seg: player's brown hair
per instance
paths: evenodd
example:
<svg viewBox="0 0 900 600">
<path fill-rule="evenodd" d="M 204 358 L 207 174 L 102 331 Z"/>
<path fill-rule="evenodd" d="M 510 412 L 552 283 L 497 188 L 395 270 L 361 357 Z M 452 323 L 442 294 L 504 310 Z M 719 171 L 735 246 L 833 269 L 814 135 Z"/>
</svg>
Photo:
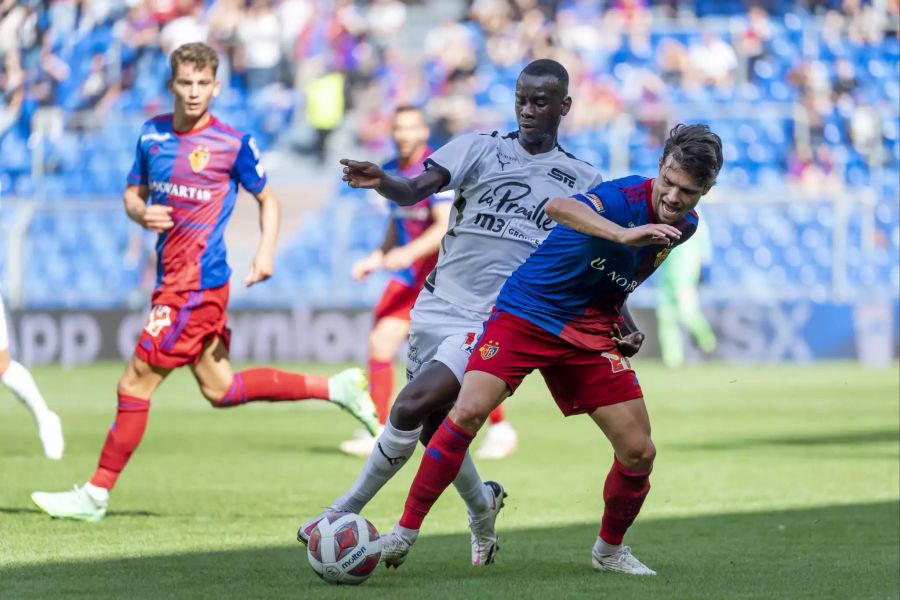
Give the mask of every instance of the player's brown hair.
<svg viewBox="0 0 900 600">
<path fill-rule="evenodd" d="M 720 137 L 711 131 L 706 124 L 677 124 L 671 130 L 665 142 L 663 153 L 660 159 L 660 166 L 664 165 L 667 159 L 671 155 L 681 168 L 685 171 L 699 184 L 707 191 L 715 184 L 717 176 L 723 165 L 722 143 Z"/>
<path fill-rule="evenodd" d="M 211 68 L 214 75 L 216 74 L 219 63 L 217 52 L 210 46 L 201 42 L 194 42 L 181 45 L 170 54 L 171 77 L 174 77 L 180 65 L 188 63 L 193 64 L 197 70 L 201 70 L 207 67 Z"/>
</svg>

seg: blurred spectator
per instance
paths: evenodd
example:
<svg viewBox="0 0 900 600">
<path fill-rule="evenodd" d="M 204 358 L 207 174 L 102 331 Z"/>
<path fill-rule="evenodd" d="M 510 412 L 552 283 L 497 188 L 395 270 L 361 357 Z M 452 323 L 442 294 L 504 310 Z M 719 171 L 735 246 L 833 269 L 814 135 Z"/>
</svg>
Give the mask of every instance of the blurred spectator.
<svg viewBox="0 0 900 600">
<path fill-rule="evenodd" d="M 330 136 L 343 122 L 345 105 L 345 87 L 346 79 L 343 72 L 335 70 L 330 71 L 323 69 L 318 76 L 313 79 L 306 88 L 306 122 L 315 134 L 312 151 L 318 164 L 324 164 L 326 157 L 327 143 Z"/>
<path fill-rule="evenodd" d="M 194 42 L 208 42 L 209 28 L 203 17 L 203 5 L 201 0 L 177 0 L 176 7 L 176 17 L 166 23 L 163 27 L 160 34 L 160 45 L 164 55 L 168 57 L 174 50 L 184 44 Z"/>
<path fill-rule="evenodd" d="M 704 31 L 699 42 L 693 44 L 689 47 L 688 54 L 690 69 L 685 73 L 687 85 L 696 84 L 712 85 L 725 88 L 733 84 L 735 70 L 737 66 L 737 59 L 736 54 L 732 46 L 723 40 L 715 33 L 711 31 Z"/>
<path fill-rule="evenodd" d="M 738 41 L 738 52 L 747 60 L 746 71 L 749 75 L 754 73 L 756 63 L 768 55 L 768 45 L 773 35 L 771 21 L 765 9 L 760 6 L 752 6 L 748 9 L 747 24 Z"/>
<path fill-rule="evenodd" d="M 387 46 L 395 43 L 406 22 L 407 10 L 405 4 L 397 0 L 373 0 L 367 11 L 368 28 L 377 44 L 381 46 Z"/>
<path fill-rule="evenodd" d="M 240 64 L 243 68 L 246 78 L 246 87 L 250 90 L 257 90 L 277 82 L 281 57 L 280 25 L 277 15 L 272 9 L 271 0 L 253 0 L 238 26 L 237 31 L 241 59 Z"/>
<path fill-rule="evenodd" d="M 876 108 L 868 103 L 860 103 L 853 112 L 850 122 L 850 138 L 855 149 L 873 166 L 880 163 L 882 159 L 882 116 Z"/>
<path fill-rule="evenodd" d="M 6 52 L 3 58 L 3 69 L 0 73 L 0 137 L 18 120 L 21 110 L 24 94 L 25 73 L 21 66 L 18 52 L 13 49 Z"/>
<path fill-rule="evenodd" d="M 855 69 L 852 63 L 844 58 L 840 58 L 835 65 L 835 79 L 832 85 L 832 90 L 834 101 L 837 102 L 846 97 L 852 98 L 855 91 L 860 84 L 855 74 Z"/>
<path fill-rule="evenodd" d="M 671 85 L 680 86 L 683 80 L 685 71 L 690 70 L 690 63 L 686 48 L 678 41 L 671 38 L 665 38 L 659 43 L 657 54 L 657 68 L 660 75 L 664 82 Z"/>
<path fill-rule="evenodd" d="M 51 50 L 49 37 L 42 43 L 39 65 L 26 80 L 27 99 L 35 105 L 30 125 L 32 131 L 40 132 L 52 140 L 58 139 L 63 135 L 64 119 L 63 108 L 57 103 L 57 88 L 60 83 L 68 79 L 71 73 L 69 66 Z"/>
<path fill-rule="evenodd" d="M 105 57 L 103 53 L 98 52 L 91 57 L 90 70 L 78 90 L 78 101 L 72 123 L 73 128 L 83 130 L 98 129 L 102 126 L 104 116 L 111 102 L 119 92 L 119 86 L 110 79 Z"/>
</svg>

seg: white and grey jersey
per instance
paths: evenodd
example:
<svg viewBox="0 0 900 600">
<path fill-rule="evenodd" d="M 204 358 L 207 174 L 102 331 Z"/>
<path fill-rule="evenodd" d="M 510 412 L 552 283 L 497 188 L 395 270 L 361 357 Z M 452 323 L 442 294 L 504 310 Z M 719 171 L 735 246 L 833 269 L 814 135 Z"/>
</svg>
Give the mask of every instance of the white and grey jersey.
<svg viewBox="0 0 900 600">
<path fill-rule="evenodd" d="M 425 287 L 447 302 L 478 312 L 489 313 L 504 282 L 548 236 L 555 224 L 545 213 L 544 208 L 553 197 L 566 197 L 585 192 L 602 181 L 600 173 L 591 165 L 574 157 L 558 146 L 546 153 L 531 155 L 519 144 L 517 132 L 502 135 L 496 132 L 462 134 L 433 153 L 425 162 L 426 168 L 444 171 L 449 180 L 442 190 L 457 190 L 451 213 L 448 230 L 442 241 L 437 265 L 427 279 Z"/>
</svg>

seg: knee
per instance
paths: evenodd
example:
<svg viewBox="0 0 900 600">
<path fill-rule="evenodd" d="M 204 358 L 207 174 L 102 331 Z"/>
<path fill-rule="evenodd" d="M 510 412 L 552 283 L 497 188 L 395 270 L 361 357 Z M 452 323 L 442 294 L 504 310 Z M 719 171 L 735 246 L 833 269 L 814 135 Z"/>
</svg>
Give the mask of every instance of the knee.
<svg viewBox="0 0 900 600">
<path fill-rule="evenodd" d="M 397 348 L 391 348 L 389 342 L 385 341 L 384 337 L 377 335 L 375 331 L 370 333 L 368 340 L 369 353 L 369 357 L 377 361 L 388 361 L 392 359 Z"/>
<path fill-rule="evenodd" d="M 232 386 L 230 382 L 227 386 L 219 382 L 204 382 L 199 385 L 201 393 L 213 408 L 221 408 L 230 406 L 234 403 L 233 400 Z"/>
<path fill-rule="evenodd" d="M 482 408 L 483 404 L 466 398 L 460 398 L 452 410 L 450 415 L 453 422 L 460 427 L 472 433 L 477 433 L 488 418 L 490 411 L 486 411 Z"/>
<path fill-rule="evenodd" d="M 423 422 L 425 418 L 443 404 L 435 398 L 434 393 L 426 387 L 412 384 L 405 387 L 397 397 L 391 410 L 391 422 L 403 428 L 414 428 Z"/>
<path fill-rule="evenodd" d="M 652 468 L 656 455 L 656 450 L 655 446 L 649 437 L 632 440 L 622 448 L 616 451 L 617 460 L 628 470 L 641 473 L 645 472 L 649 472 Z"/>
</svg>

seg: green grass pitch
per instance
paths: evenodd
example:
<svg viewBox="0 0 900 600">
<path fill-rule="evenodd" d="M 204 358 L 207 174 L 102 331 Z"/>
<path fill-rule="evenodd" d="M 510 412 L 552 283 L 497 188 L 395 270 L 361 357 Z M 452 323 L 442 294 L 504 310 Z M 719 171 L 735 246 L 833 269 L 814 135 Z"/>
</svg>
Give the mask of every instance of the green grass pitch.
<svg viewBox="0 0 900 600">
<path fill-rule="evenodd" d="M 73 369 L 37 368 L 33 371 L 51 405 L 62 416 L 67 440 L 66 458 L 57 464 L 42 458 L 30 416 L 3 387 L 0 394 L 0 598 L 111 597 L 130 598 L 680 598 L 855 599 L 900 597 L 900 413 L 898 367 L 871 371 L 849 363 L 777 367 L 697 366 L 673 373 L 650 361 L 636 362 L 647 397 L 659 452 L 648 501 L 626 540 L 639 558 L 660 572 L 657 578 L 637 578 L 592 572 L 589 553 L 600 521 L 602 483 L 612 458 L 608 445 L 586 416 L 562 419 L 538 377 L 531 377 L 506 407 L 521 437 L 518 453 L 504 461 L 479 463 L 483 476 L 504 483 L 511 495 L 497 525 L 503 546 L 494 567 L 471 568 L 464 508 L 452 489 L 438 502 L 405 566 L 395 572 L 380 568 L 361 588 L 333 587 L 321 582 L 308 566 L 304 548 L 294 541 L 298 523 L 319 510 L 354 480 L 362 461 L 338 454 L 336 445 L 357 427 L 349 416 L 327 403 L 263 404 L 216 412 L 205 404 L 188 373 L 176 373 L 153 398 L 148 433 L 115 489 L 108 518 L 97 525 L 50 520 L 29 503 L 32 490 L 63 490 L 90 477 L 115 408 L 115 385 L 122 365 L 99 365 Z M 418 455 L 364 512 L 382 532 L 394 524 L 418 462 Z M 322 366 L 293 366 L 323 373 Z"/>
</svg>

